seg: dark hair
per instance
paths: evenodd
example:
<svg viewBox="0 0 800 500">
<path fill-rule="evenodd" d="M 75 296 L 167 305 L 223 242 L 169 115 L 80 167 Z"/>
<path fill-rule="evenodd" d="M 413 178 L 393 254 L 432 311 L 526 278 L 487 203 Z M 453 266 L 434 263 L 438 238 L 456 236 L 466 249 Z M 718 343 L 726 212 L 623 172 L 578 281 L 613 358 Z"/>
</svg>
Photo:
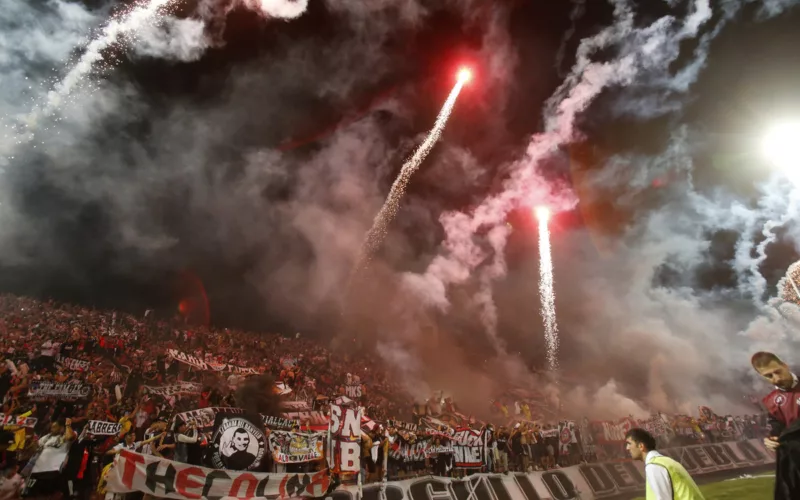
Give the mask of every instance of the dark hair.
<svg viewBox="0 0 800 500">
<path fill-rule="evenodd" d="M 627 439 L 629 438 L 636 443 L 644 445 L 644 446 L 647 451 L 651 451 L 656 449 L 656 439 L 649 432 L 644 429 L 640 428 L 632 428 L 626 433 L 625 438 Z"/>
<path fill-rule="evenodd" d="M 776 362 L 780 364 L 785 364 L 778 356 L 773 353 L 769 352 L 762 351 L 754 354 L 751 358 L 751 365 L 757 370 L 761 368 L 765 367 L 773 362 Z"/>
</svg>

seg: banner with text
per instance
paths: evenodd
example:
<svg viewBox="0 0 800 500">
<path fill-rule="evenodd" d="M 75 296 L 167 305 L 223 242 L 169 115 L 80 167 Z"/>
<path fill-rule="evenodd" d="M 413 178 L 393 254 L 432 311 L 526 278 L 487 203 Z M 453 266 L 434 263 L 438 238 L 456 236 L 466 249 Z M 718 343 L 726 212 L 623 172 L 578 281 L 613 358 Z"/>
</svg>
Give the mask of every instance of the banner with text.
<svg viewBox="0 0 800 500">
<path fill-rule="evenodd" d="M 361 444 L 361 418 L 363 409 L 359 407 L 348 407 L 332 404 L 331 409 L 331 416 L 330 421 L 328 451 L 327 457 L 329 466 L 334 472 L 358 472 L 360 468 Z"/>
<path fill-rule="evenodd" d="M 454 463 L 455 467 L 464 468 L 480 468 L 485 462 L 487 450 L 486 446 L 487 434 L 488 431 L 484 430 L 478 431 L 470 429 L 460 429 L 455 431 L 451 437 L 454 453 Z"/>
<path fill-rule="evenodd" d="M 115 436 L 119 434 L 122 428 L 122 424 L 104 421 L 90 420 L 83 429 L 80 436 L 80 440 L 90 439 L 96 436 Z"/>
<path fill-rule="evenodd" d="M 230 415 L 241 415 L 246 412 L 240 408 L 218 407 L 209 407 L 180 413 L 175 415 L 175 419 L 186 423 L 195 423 L 199 431 L 205 433 L 210 433 L 213 429 L 217 413 L 222 413 Z M 288 430 L 299 425 L 299 421 L 286 418 L 261 415 L 261 420 L 265 427 L 277 430 Z"/>
<path fill-rule="evenodd" d="M 392 481 L 385 485 L 373 484 L 364 486 L 360 495 L 358 486 L 340 486 L 325 498 L 333 500 L 429 500 L 434 497 L 438 500 L 460 500 L 468 498 L 475 500 L 613 500 L 644 496 L 645 482 L 643 461 L 620 461 L 614 462 L 585 464 L 542 472 L 500 474 L 475 474 L 463 479 L 454 479 L 430 476 L 400 481 Z M 667 454 L 680 461 L 693 476 L 722 471 L 730 471 L 731 477 L 740 474 L 737 470 L 745 470 L 752 467 L 767 466 L 774 462 L 774 455 L 766 450 L 760 440 L 754 440 L 693 446 L 666 450 Z"/>
<path fill-rule="evenodd" d="M 91 365 L 90 361 L 83 360 L 67 357 L 60 357 L 58 361 L 62 366 L 70 370 L 75 371 L 87 371 Z"/>
<path fill-rule="evenodd" d="M 29 428 L 34 428 L 37 422 L 37 418 L 33 417 L 25 417 L 17 415 L 8 415 L 0 412 L 0 426 L 13 426 Z"/>
<path fill-rule="evenodd" d="M 107 476 L 107 490 L 113 493 L 141 492 L 159 498 L 190 499 L 210 499 L 230 498 L 245 499 L 262 498 L 285 499 L 301 497 L 324 497 L 331 484 L 328 472 L 280 474 L 276 473 L 260 473 L 210 469 L 172 461 L 148 455 L 143 455 L 123 449 L 116 458 Z"/>
<path fill-rule="evenodd" d="M 288 463 L 299 463 L 315 461 L 324 458 L 323 447 L 325 437 L 325 433 L 321 432 L 303 433 L 298 432 L 272 431 L 269 435 L 269 445 L 274 462 L 287 464 Z"/>
<path fill-rule="evenodd" d="M 238 374 L 258 374 L 259 372 L 255 369 L 246 367 L 242 367 L 226 363 L 207 362 L 193 355 L 189 354 L 173 349 L 168 349 L 168 357 L 202 370 L 222 372 L 230 372 Z"/>
<path fill-rule="evenodd" d="M 419 438 L 413 442 L 397 439 L 390 445 L 389 452 L 389 456 L 394 459 L 405 462 L 420 462 L 431 456 L 439 454 L 454 454 L 454 446 L 437 444 L 437 439 L 432 437 L 426 438 Z"/>
<path fill-rule="evenodd" d="M 29 398 L 36 400 L 48 399 L 52 398 L 62 400 L 75 400 L 88 398 L 91 393 L 91 386 L 83 383 L 59 383 L 40 381 L 33 381 L 30 385 L 28 395 Z"/>
</svg>

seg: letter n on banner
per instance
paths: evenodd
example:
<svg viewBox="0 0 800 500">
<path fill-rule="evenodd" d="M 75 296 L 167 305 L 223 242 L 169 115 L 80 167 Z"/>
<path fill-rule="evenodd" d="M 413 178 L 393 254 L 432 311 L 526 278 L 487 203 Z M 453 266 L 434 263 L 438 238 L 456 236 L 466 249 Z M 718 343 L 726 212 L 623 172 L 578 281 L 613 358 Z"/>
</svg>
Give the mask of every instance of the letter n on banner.
<svg viewBox="0 0 800 500">
<path fill-rule="evenodd" d="M 349 472 L 360 472 L 361 441 L 361 418 L 363 410 L 359 407 L 349 407 L 338 405 L 331 405 L 331 416 L 329 426 L 328 459 L 329 465 L 334 473 Z"/>
</svg>

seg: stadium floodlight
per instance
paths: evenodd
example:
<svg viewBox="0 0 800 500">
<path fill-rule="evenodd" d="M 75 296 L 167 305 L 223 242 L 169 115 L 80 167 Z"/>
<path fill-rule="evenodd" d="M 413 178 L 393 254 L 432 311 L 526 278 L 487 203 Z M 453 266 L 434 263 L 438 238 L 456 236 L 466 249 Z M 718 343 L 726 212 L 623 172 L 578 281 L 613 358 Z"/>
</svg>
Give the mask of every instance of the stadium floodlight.
<svg viewBox="0 0 800 500">
<path fill-rule="evenodd" d="M 762 152 L 765 158 L 774 166 L 779 169 L 796 185 L 800 186 L 800 120 L 796 121 L 789 121 L 777 123 L 768 129 L 763 138 L 762 143 Z"/>
</svg>

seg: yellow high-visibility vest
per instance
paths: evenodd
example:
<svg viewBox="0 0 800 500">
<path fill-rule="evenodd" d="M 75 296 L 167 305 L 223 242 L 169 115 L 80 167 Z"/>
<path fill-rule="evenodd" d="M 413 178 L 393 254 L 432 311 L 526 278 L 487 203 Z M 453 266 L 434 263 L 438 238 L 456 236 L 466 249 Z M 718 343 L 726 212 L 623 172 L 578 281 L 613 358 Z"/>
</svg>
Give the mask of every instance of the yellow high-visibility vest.
<svg viewBox="0 0 800 500">
<path fill-rule="evenodd" d="M 680 463 L 666 456 L 654 456 L 646 463 L 664 467 L 667 471 L 671 481 L 673 493 L 673 500 L 705 500 L 700 490 L 690 475 Z M 646 486 L 646 500 L 656 500 L 656 496 L 649 483 Z"/>
</svg>

